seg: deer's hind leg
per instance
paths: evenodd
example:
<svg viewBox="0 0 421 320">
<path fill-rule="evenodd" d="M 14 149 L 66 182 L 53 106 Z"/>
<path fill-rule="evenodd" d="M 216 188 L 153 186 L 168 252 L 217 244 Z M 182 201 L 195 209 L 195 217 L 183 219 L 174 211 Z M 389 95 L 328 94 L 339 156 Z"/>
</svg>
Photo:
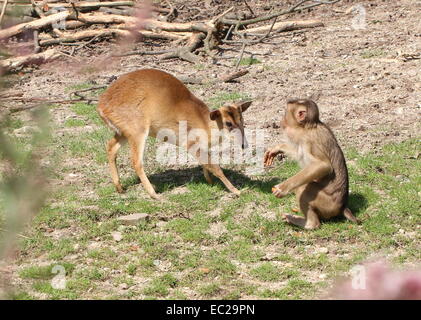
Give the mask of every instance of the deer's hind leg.
<svg viewBox="0 0 421 320">
<path fill-rule="evenodd" d="M 128 141 L 130 146 L 132 163 L 135 170 L 140 179 L 142 184 L 144 188 L 151 197 L 158 200 L 158 196 L 155 191 L 152 185 L 146 175 L 144 169 L 144 164 L 143 160 L 144 154 L 144 150 L 146 145 L 146 141 L 149 133 L 149 129 L 145 129 L 134 135 L 128 136 Z"/>
<path fill-rule="evenodd" d="M 118 169 L 116 163 L 117 153 L 125 139 L 122 135 L 116 134 L 115 135 L 111 140 L 110 139 L 107 145 L 107 155 L 109 163 L 111 176 L 112 178 L 113 184 L 115 185 L 117 192 L 121 193 L 124 192 L 124 191 L 121 185 L 119 175 Z"/>
</svg>

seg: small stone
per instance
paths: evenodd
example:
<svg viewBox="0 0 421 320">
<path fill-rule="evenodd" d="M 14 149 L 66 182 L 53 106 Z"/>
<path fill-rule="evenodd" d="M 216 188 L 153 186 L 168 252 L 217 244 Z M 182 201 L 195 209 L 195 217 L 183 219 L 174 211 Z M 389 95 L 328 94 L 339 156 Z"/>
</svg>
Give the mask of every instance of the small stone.
<svg viewBox="0 0 421 320">
<path fill-rule="evenodd" d="M 325 247 L 321 247 L 323 248 L 319 248 L 318 252 L 321 253 L 325 253 L 325 254 L 329 252 L 329 249 Z"/>
<path fill-rule="evenodd" d="M 114 240 L 118 242 L 122 240 L 123 237 L 121 232 L 115 231 L 117 232 L 112 232 L 111 234 Z"/>
<path fill-rule="evenodd" d="M 92 242 L 90 243 L 89 243 L 87 247 L 88 247 L 89 250 L 94 250 L 100 248 L 101 244 L 98 242 Z"/>
<path fill-rule="evenodd" d="M 154 260 L 153 263 L 154 266 L 159 266 L 161 263 L 161 261 L 159 260 Z"/>
<path fill-rule="evenodd" d="M 260 73 L 264 72 L 264 67 L 262 66 L 260 66 L 256 68 L 256 73 Z"/>
<path fill-rule="evenodd" d="M 325 274 L 321 274 L 317 277 L 319 277 L 319 279 L 326 279 L 327 275 Z"/>
<path fill-rule="evenodd" d="M 156 226 L 162 228 L 164 228 L 167 224 L 169 222 L 164 221 L 160 221 L 156 223 Z"/>
<path fill-rule="evenodd" d="M 122 225 L 118 226 L 117 230 L 120 232 L 124 232 L 126 230 L 126 226 Z"/>
<path fill-rule="evenodd" d="M 14 130 L 13 133 L 17 135 L 30 134 L 30 133 L 39 132 L 39 129 L 35 127 L 29 126 L 24 126 L 20 128 Z"/>
<path fill-rule="evenodd" d="M 132 214 L 124 216 L 118 217 L 117 220 L 121 221 L 123 224 L 128 225 L 136 225 L 140 222 L 142 221 L 146 221 L 149 219 L 149 215 L 145 213 L 135 213 L 137 214 Z"/>
<path fill-rule="evenodd" d="M 127 290 L 128 289 L 128 285 L 125 283 L 121 283 L 123 284 L 120 284 L 119 288 L 123 290 Z"/>
</svg>

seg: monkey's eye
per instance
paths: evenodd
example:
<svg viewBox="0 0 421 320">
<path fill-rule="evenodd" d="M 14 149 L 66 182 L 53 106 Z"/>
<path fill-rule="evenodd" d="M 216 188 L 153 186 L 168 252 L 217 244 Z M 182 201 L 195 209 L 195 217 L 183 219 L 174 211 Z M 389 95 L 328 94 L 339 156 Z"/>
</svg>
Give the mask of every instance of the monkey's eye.
<svg viewBox="0 0 421 320">
<path fill-rule="evenodd" d="M 230 122 L 229 121 L 225 122 L 225 124 L 228 128 L 232 128 L 233 126 L 234 125 Z"/>
</svg>

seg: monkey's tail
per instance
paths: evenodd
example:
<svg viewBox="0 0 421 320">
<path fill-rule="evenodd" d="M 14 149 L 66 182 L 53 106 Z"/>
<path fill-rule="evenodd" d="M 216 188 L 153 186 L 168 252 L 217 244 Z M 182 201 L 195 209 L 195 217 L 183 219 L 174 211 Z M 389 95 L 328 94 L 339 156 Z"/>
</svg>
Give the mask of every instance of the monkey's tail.
<svg viewBox="0 0 421 320">
<path fill-rule="evenodd" d="M 361 223 L 353 214 L 349 208 L 345 208 L 343 212 L 344 216 L 350 221 L 354 223 L 359 224 Z"/>
</svg>

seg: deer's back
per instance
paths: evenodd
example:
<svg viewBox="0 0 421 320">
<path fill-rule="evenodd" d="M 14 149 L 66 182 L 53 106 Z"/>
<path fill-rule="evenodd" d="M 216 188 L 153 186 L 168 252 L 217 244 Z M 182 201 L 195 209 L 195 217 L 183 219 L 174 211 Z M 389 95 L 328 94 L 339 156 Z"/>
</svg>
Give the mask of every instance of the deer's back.
<svg viewBox="0 0 421 320">
<path fill-rule="evenodd" d="M 123 75 L 112 84 L 101 96 L 98 105 L 98 111 L 102 117 L 108 119 L 115 126 L 124 133 L 126 127 L 136 128 L 139 129 L 145 126 L 150 126 L 152 136 L 159 128 L 172 128 L 178 126 L 178 122 L 182 120 L 197 122 L 197 126 L 202 127 L 198 122 L 203 122 L 202 119 L 209 111 L 205 104 L 194 96 L 183 83 L 168 73 L 159 70 L 151 69 L 143 69 Z"/>
</svg>

